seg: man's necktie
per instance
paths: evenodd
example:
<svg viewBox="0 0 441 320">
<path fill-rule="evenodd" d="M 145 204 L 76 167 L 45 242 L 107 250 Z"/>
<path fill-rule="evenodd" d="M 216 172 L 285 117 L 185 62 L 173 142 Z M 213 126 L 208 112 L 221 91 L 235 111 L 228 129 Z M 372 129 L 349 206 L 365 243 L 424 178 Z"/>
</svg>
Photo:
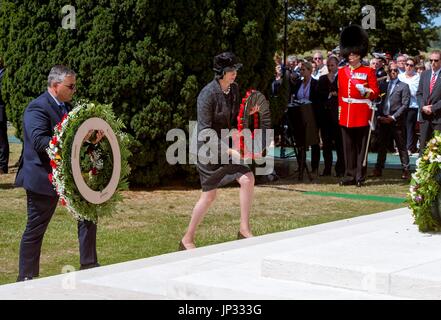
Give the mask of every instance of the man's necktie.
<svg viewBox="0 0 441 320">
<path fill-rule="evenodd" d="M 429 89 L 429 94 L 431 94 L 434 86 L 436 77 L 436 73 L 432 72 L 432 76 Z"/>
<path fill-rule="evenodd" d="M 388 97 L 386 106 L 385 115 L 389 115 L 390 113 L 390 98 L 394 88 L 395 84 L 393 81 L 390 81 L 389 84 L 388 93 Z"/>
<path fill-rule="evenodd" d="M 61 109 L 63 114 L 68 114 L 68 111 L 66 105 L 64 103 L 60 103 L 60 105 L 59 105 Z"/>
</svg>

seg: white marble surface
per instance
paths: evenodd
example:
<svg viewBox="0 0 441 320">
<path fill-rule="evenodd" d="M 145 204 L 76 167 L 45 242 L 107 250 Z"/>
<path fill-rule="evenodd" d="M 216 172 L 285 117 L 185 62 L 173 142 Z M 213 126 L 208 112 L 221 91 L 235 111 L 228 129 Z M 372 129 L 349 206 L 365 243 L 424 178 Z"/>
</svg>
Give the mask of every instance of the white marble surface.
<svg viewBox="0 0 441 320">
<path fill-rule="evenodd" d="M 420 279 L 421 269 L 424 269 L 433 286 L 439 286 L 441 278 L 438 274 L 436 268 L 441 262 L 441 235 L 421 234 L 413 224 L 410 214 L 383 219 L 381 225 L 372 222 L 370 228 L 364 228 L 364 232 L 359 232 L 360 225 L 349 228 L 344 231 L 352 234 L 351 238 L 338 238 L 338 234 L 344 230 L 335 228 L 336 238 L 308 248 L 299 248 L 288 252 L 268 256 L 263 259 L 262 275 L 266 277 L 286 280 L 301 281 L 364 291 L 419 298 L 419 294 L 400 293 L 401 281 L 408 281 Z M 430 298 L 431 294 L 424 294 L 425 298 Z M 432 297 L 436 298 L 441 296 L 439 294 Z"/>
<path fill-rule="evenodd" d="M 440 266 L 438 262 L 441 258 L 441 237 L 437 235 L 430 236 L 417 232 L 408 209 L 404 208 L 377 214 L 360 217 L 237 241 L 123 263 L 20 283 L 0 286 L 0 299 L 402 299 L 409 298 L 440 299 Z"/>
</svg>

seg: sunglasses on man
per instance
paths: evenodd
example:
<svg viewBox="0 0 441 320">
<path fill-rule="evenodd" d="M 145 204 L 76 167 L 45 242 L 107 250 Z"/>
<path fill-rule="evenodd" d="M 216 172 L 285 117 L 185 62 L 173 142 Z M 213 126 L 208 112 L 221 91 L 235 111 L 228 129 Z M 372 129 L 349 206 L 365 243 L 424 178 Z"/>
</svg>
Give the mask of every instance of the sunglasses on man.
<svg viewBox="0 0 441 320">
<path fill-rule="evenodd" d="M 76 85 L 75 84 L 69 85 L 64 85 L 63 83 L 63 85 L 71 90 L 75 90 L 76 89 Z"/>
</svg>

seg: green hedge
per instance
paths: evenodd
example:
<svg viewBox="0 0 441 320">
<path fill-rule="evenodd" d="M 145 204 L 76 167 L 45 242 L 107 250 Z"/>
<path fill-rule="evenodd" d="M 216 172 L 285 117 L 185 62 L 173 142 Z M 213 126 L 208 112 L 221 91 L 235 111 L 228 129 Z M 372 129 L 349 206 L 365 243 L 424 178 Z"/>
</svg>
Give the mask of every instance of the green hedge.
<svg viewBox="0 0 441 320">
<path fill-rule="evenodd" d="M 66 64 L 78 73 L 78 87 L 76 98 L 86 98 L 102 103 L 113 103 L 114 113 L 124 121 L 129 134 L 133 137 L 130 181 L 134 184 L 151 186 L 157 185 L 181 174 L 194 173 L 194 168 L 189 166 L 169 166 L 166 162 L 165 155 L 168 144 L 165 138 L 166 132 L 172 128 L 187 128 L 189 120 L 196 120 L 196 98 L 201 88 L 213 78 L 212 59 L 215 54 L 228 50 L 235 52 L 244 65 L 237 78 L 243 93 L 251 86 L 269 95 L 270 83 L 274 73 L 274 63 L 272 58 L 276 45 L 276 18 L 281 9 L 278 0 L 233 0 L 229 1 L 211 0 L 182 0 L 136 1 L 132 0 L 70 1 L 76 10 L 76 29 L 62 29 L 61 24 L 64 15 L 60 10 L 67 2 L 63 0 L 43 1 L 2 1 L 0 11 L 0 56 L 4 57 L 7 70 L 3 83 L 2 94 L 6 102 L 9 119 L 20 133 L 23 110 L 29 102 L 45 90 L 47 75 L 52 64 Z"/>
</svg>

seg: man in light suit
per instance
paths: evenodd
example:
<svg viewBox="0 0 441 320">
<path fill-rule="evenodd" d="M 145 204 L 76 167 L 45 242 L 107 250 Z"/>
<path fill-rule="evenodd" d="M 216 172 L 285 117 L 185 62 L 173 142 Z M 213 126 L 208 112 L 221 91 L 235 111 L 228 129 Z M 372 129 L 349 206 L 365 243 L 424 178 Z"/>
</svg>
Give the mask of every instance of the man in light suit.
<svg viewBox="0 0 441 320">
<path fill-rule="evenodd" d="M 15 181 L 16 185 L 26 188 L 28 221 L 20 243 L 19 272 L 17 281 L 29 280 L 39 275 L 39 264 L 41 247 L 44 234 L 55 210 L 59 199 L 51 183 L 48 178 L 48 174 L 52 172 L 49 158 L 46 152 L 53 134 L 53 128 L 61 121 L 64 114 L 68 113 L 70 107 L 66 104 L 70 102 L 75 91 L 76 73 L 63 65 L 56 65 L 51 70 L 48 77 L 48 90 L 31 102 L 25 110 L 23 119 L 24 137 L 23 155 Z M 89 221 L 78 221 L 78 230 L 81 270 L 98 266 L 96 248 L 96 224 Z"/>
<path fill-rule="evenodd" d="M 441 50 L 434 50 L 429 55 L 430 59 L 431 69 L 422 72 L 420 78 L 418 89 L 416 94 L 420 115 L 419 119 L 423 122 L 420 126 L 420 157 L 423 153 L 427 142 L 432 136 L 434 130 L 441 130 L 441 81 L 440 77 L 441 63 Z"/>
<path fill-rule="evenodd" d="M 377 162 L 374 170 L 372 176 L 378 177 L 382 175 L 382 170 L 384 166 L 387 154 L 387 145 L 386 141 L 389 141 L 392 136 L 397 146 L 403 171 L 401 179 L 410 179 L 409 164 L 409 158 L 406 146 L 406 131 L 405 120 L 410 101 L 410 90 L 408 84 L 401 82 L 398 78 L 399 70 L 397 64 L 391 63 L 388 69 L 389 77 L 389 82 L 380 85 L 380 87 L 388 86 L 383 89 L 386 93 L 385 97 L 378 111 L 377 122 L 379 126 L 379 139 L 384 142 L 379 144 L 379 148 L 377 156 Z"/>
</svg>

